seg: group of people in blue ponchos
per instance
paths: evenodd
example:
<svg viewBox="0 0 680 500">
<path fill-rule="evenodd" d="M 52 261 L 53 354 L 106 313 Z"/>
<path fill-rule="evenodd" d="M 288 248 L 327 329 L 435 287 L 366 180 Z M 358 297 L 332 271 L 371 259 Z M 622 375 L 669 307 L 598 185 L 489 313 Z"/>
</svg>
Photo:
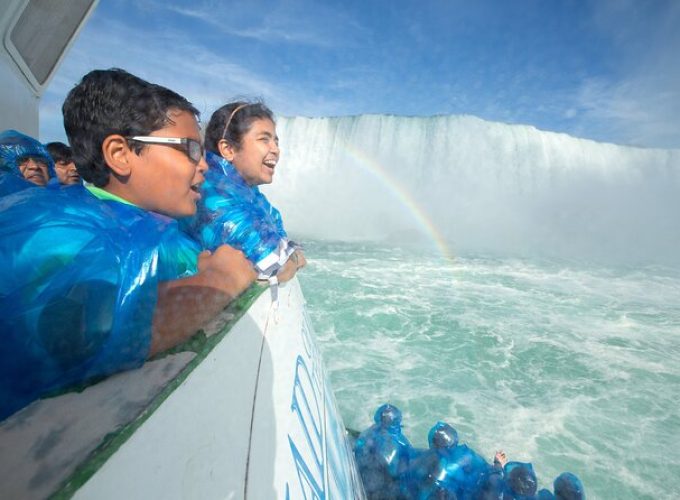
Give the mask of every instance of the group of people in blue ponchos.
<svg viewBox="0 0 680 500">
<path fill-rule="evenodd" d="M 189 339 L 257 279 L 267 280 L 274 286 L 290 279 L 307 263 L 301 247 L 289 239 L 279 214 L 257 187 L 272 182 L 281 153 L 273 114 L 263 103 L 234 102 L 215 110 L 202 138 L 196 108 L 181 95 L 119 69 L 90 71 L 69 93 L 63 105 L 64 126 L 70 145 L 51 143 L 46 146 L 13 129 L 0 134 L 0 301 L 0 422 L 36 400 L 120 371 L 140 366 L 146 360 Z M 492 465 L 465 444 L 459 444 L 456 429 L 440 421 L 429 431 L 429 449 L 415 449 L 401 431 L 401 411 L 385 404 L 376 411 L 374 425 L 360 434 L 355 445 L 356 460 L 369 499 L 585 499 L 581 483 L 574 474 L 564 473 L 554 481 L 554 493 L 538 489 L 532 464 L 507 461 L 500 451 Z"/>
<path fill-rule="evenodd" d="M 110 374 L 142 365 L 147 359 L 190 338 L 258 278 L 284 282 L 306 263 L 301 247 L 288 239 L 278 212 L 259 191 L 257 185 L 271 182 L 280 154 L 273 115 L 264 104 L 240 102 L 221 107 L 211 119 L 206 133 L 207 161 L 196 108 L 181 95 L 119 69 L 90 71 L 69 93 L 63 105 L 64 125 L 70 146 L 53 143 L 47 147 L 16 130 L 0 133 L 0 260 L 3 264 L 0 288 L 0 421 L 41 397 L 56 394 Z"/>
<path fill-rule="evenodd" d="M 18 189 L 19 185 L 15 180 L 20 179 L 32 184 L 39 186 L 57 187 L 76 184 L 80 184 L 81 180 L 72 158 L 71 148 L 66 144 L 59 142 L 53 142 L 43 145 L 34 139 L 14 130 L 6 130 L 0 134 L 0 184 L 0 194 Z M 16 188 L 9 187 L 10 182 L 16 184 Z"/>
<path fill-rule="evenodd" d="M 582 483 L 574 474 L 566 472 L 557 477 L 553 483 L 554 492 L 544 489 L 537 491 L 538 482 L 531 463 L 513 462 L 507 460 L 504 451 L 497 452 L 492 465 L 467 445 L 460 444 L 456 430 L 447 423 L 437 421 L 428 434 L 429 449 L 415 449 L 402 432 L 402 415 L 398 408 L 388 403 L 379 407 L 374 416 L 374 424 L 359 435 L 354 447 L 356 461 L 368 500 L 404 499 L 434 500 L 585 500 L 585 495 Z"/>
</svg>

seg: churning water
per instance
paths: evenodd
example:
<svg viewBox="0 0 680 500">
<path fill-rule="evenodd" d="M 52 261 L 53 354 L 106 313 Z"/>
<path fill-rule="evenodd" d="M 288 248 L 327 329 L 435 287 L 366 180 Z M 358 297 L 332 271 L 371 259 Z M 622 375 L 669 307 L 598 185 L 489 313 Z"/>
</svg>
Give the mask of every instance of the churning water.
<svg viewBox="0 0 680 500">
<path fill-rule="evenodd" d="M 460 256 L 452 264 L 435 255 L 378 246 L 343 243 L 309 243 L 310 265 L 300 277 L 324 357 L 346 426 L 361 430 L 370 425 L 373 411 L 385 401 L 397 405 L 404 413 L 405 432 L 416 446 L 426 447 L 427 430 L 439 419 L 456 426 L 461 438 L 490 460 L 496 449 L 503 448 L 511 459 L 533 462 L 541 485 L 549 487 L 558 473 L 569 470 L 582 477 L 590 498 L 613 499 L 674 498 L 680 495 L 677 479 L 680 475 L 680 410 L 680 273 L 660 268 L 612 269 L 569 265 L 557 262 Z"/>
<path fill-rule="evenodd" d="M 281 209 L 288 230 L 305 241 L 310 264 L 300 277 L 345 424 L 359 430 L 369 426 L 374 409 L 386 401 L 402 408 L 406 433 L 416 446 L 425 446 L 427 431 L 439 419 L 452 424 L 466 442 L 490 459 L 496 449 L 503 448 L 511 459 L 534 462 L 541 487 L 549 487 L 558 473 L 569 470 L 582 477 L 589 499 L 674 498 L 680 496 L 680 405 L 680 167 L 680 150 L 648 150 L 597 143 L 525 127 L 491 123 L 469 117 L 412 118 L 363 116 L 326 119 L 285 118 L 278 123 L 284 155 L 268 197 Z"/>
</svg>

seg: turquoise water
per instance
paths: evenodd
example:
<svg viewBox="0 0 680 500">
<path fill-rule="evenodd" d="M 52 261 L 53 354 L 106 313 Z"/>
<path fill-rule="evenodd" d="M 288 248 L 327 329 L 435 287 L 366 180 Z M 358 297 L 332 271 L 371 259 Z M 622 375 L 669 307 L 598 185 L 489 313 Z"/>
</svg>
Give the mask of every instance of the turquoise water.
<svg viewBox="0 0 680 500">
<path fill-rule="evenodd" d="M 456 426 L 461 439 L 490 459 L 496 449 L 504 448 L 510 459 L 533 462 L 541 487 L 549 487 L 560 471 L 572 471 L 583 479 L 589 499 L 633 499 L 680 497 L 680 410 L 680 271 L 656 267 L 620 269 L 561 262 L 464 256 L 450 262 L 427 252 L 360 244 L 310 242 L 305 246 L 310 265 L 299 275 L 345 425 L 360 430 L 370 425 L 374 409 L 384 402 L 392 402 L 403 410 L 405 433 L 416 446 L 426 446 L 427 431 L 439 419 Z"/>
</svg>

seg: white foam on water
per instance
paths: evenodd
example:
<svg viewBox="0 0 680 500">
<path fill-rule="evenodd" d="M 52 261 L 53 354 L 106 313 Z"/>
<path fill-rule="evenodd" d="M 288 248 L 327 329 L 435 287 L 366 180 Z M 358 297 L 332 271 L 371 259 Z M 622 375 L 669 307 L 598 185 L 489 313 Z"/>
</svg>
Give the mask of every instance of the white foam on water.
<svg viewBox="0 0 680 500">
<path fill-rule="evenodd" d="M 387 401 L 402 407 L 407 433 L 422 447 L 428 430 L 437 419 L 450 420 L 462 437 L 489 458 L 497 447 L 504 447 L 511 457 L 533 461 L 543 486 L 564 470 L 576 472 L 585 482 L 589 497 L 626 499 L 680 497 L 676 479 L 680 474 L 680 417 L 675 399 L 680 382 L 680 235 L 680 150 L 642 149 L 603 144 L 521 126 L 510 126 L 457 115 L 427 118 L 362 116 L 320 119 L 295 118 L 278 120 L 283 154 L 275 183 L 264 191 L 283 213 L 288 231 L 301 237 L 334 242 L 309 244 L 309 268 L 300 274 L 346 424 L 359 429 L 370 424 L 374 408 Z M 469 256 L 451 261 L 440 258 L 443 253 Z"/>
<path fill-rule="evenodd" d="M 345 423 L 360 430 L 369 425 L 376 407 L 388 401 L 402 408 L 406 433 L 417 446 L 426 446 L 427 431 L 438 420 L 446 420 L 458 429 L 462 442 L 467 442 L 490 460 L 495 450 L 502 447 L 512 459 L 533 462 L 542 487 L 548 487 L 559 473 L 570 469 L 585 482 L 589 498 L 631 499 L 673 497 L 665 488 L 676 488 L 680 460 L 674 450 L 680 445 L 680 414 L 675 400 L 680 381 L 680 276 L 671 269 L 623 269 L 569 265 L 559 261 L 491 258 L 459 258 L 451 265 L 429 254 L 392 247 L 312 242 L 308 245 L 309 267 L 300 275 Z"/>
</svg>

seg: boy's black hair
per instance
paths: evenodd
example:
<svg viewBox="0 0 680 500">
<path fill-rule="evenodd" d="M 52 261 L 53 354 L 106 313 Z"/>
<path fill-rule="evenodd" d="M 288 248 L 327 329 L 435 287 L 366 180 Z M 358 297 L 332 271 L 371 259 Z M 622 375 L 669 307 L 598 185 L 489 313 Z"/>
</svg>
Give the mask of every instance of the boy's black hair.
<svg viewBox="0 0 680 500">
<path fill-rule="evenodd" d="M 225 105 L 216 110 L 211 117 L 205 133 L 205 146 L 206 150 L 219 154 L 218 144 L 220 140 L 225 139 L 232 146 L 236 149 L 240 149 L 243 137 L 250 129 L 253 122 L 258 119 L 268 119 L 275 123 L 273 112 L 263 103 L 259 102 L 253 102 L 237 101 Z"/>
<path fill-rule="evenodd" d="M 71 148 L 67 145 L 61 142 L 50 142 L 45 145 L 45 147 L 49 153 L 53 160 L 55 164 L 61 162 L 70 163 L 73 159 Z"/>
<path fill-rule="evenodd" d="M 173 123 L 168 114 L 169 110 L 188 111 L 198 118 L 200 114 L 190 102 L 178 94 L 162 86 L 150 83 L 121 69 L 114 68 L 107 70 L 95 70 L 84 76 L 79 84 L 70 91 L 63 105 L 64 125 L 71 146 L 76 167 L 82 178 L 100 188 L 107 184 L 111 171 L 103 158 L 102 149 L 103 141 L 110 135 L 119 134 L 125 137 L 140 135 L 144 136 Z M 143 149 L 144 145 L 139 143 L 132 143 L 131 148 L 138 153 Z"/>
</svg>

